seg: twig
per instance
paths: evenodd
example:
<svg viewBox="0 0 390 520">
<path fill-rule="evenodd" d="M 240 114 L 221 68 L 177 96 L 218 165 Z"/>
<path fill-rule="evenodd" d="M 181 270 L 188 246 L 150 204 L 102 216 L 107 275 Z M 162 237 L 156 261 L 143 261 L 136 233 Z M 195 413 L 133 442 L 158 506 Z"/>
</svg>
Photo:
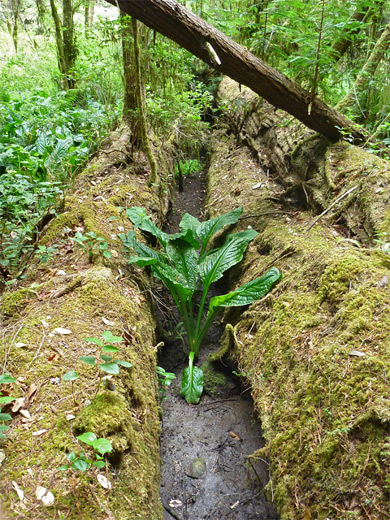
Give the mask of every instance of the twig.
<svg viewBox="0 0 390 520">
<path fill-rule="evenodd" d="M 23 328 L 24 324 L 23 323 L 14 335 L 11 341 L 10 345 L 8 349 L 5 353 L 3 368 L 3 372 L 5 372 L 6 367 L 8 358 L 8 356 L 15 341 L 18 335 L 22 328 Z"/>
<path fill-rule="evenodd" d="M 170 507 L 164 504 L 163 505 L 164 509 L 174 518 L 177 520 L 182 520 L 182 517 L 175 511 Z"/>
<path fill-rule="evenodd" d="M 309 231 L 321 218 L 325 215 L 340 201 L 355 190 L 356 190 L 358 186 L 355 186 L 351 188 L 346 192 L 339 197 L 323 212 L 310 224 L 305 231 Z"/>
</svg>

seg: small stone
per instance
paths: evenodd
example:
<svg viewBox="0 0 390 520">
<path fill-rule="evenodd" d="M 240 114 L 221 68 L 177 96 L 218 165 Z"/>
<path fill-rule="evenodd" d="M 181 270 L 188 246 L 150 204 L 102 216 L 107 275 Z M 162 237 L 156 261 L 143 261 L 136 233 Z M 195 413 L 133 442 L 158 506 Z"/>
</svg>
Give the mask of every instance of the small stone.
<svg viewBox="0 0 390 520">
<path fill-rule="evenodd" d="M 0 466 L 1 466 L 6 457 L 4 451 L 2 450 L 0 450 Z"/>
<path fill-rule="evenodd" d="M 55 385 L 61 384 L 60 383 L 61 381 L 59 377 L 53 377 L 55 378 L 50 378 L 50 382 Z"/>
<path fill-rule="evenodd" d="M 206 461 L 202 458 L 197 458 L 193 459 L 188 467 L 185 472 L 187 476 L 191 477 L 192 478 L 198 479 L 203 477 L 206 471 Z"/>
<path fill-rule="evenodd" d="M 66 420 L 69 421 L 73 420 L 75 419 L 75 415 L 69 414 L 67 415 L 66 416 Z"/>
</svg>

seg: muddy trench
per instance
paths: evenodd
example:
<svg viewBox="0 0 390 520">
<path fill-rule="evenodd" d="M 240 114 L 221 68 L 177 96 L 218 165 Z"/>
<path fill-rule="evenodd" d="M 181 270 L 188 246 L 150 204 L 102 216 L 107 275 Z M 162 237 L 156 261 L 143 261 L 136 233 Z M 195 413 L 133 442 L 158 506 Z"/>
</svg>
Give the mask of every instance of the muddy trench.
<svg viewBox="0 0 390 520">
<path fill-rule="evenodd" d="M 198 363 L 204 371 L 204 392 L 199 405 L 189 405 L 179 396 L 181 375 L 189 360 L 185 352 L 186 339 L 181 336 L 180 324 L 167 293 L 163 290 L 157 312 L 157 320 L 160 339 L 165 345 L 159 356 L 159 365 L 169 372 L 175 372 L 176 378 L 166 392 L 166 398 L 161 402 L 163 411 L 161 445 L 162 470 L 161 499 L 163 505 L 164 520 L 178 519 L 183 520 L 229 519 L 242 520 L 258 519 L 265 520 L 277 519 L 278 515 L 270 503 L 265 499 L 263 488 L 270 479 L 268 462 L 250 455 L 263 446 L 261 427 L 254 413 L 249 390 L 243 386 L 242 375 L 238 375 L 234 367 L 210 362 L 208 356 L 218 350 L 222 327 L 219 321 L 211 328 L 202 346 Z M 202 220 L 208 217 L 204 215 L 207 171 L 203 171 L 184 180 L 184 191 L 178 192 L 166 224 L 166 231 L 172 233 L 177 232 L 181 217 L 187 212 Z M 212 294 L 227 292 L 221 283 Z"/>
</svg>

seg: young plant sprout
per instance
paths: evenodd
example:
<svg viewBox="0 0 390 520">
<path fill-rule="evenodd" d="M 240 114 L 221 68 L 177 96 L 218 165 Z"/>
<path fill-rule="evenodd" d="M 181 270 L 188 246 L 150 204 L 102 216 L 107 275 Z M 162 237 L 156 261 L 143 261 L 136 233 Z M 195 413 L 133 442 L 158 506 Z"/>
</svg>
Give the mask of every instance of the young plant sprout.
<svg viewBox="0 0 390 520">
<path fill-rule="evenodd" d="M 131 251 L 128 263 L 134 263 L 141 267 L 150 266 L 152 274 L 162 281 L 170 291 L 178 309 L 186 330 L 189 346 L 189 366 L 184 370 L 180 394 L 189 403 L 195 404 L 199 402 L 203 389 L 203 371 L 194 365 L 202 342 L 206 333 L 217 314 L 227 307 L 248 305 L 266 295 L 281 277 L 281 273 L 276 268 L 272 268 L 263 276 L 243 285 L 229 293 L 211 298 L 206 314 L 205 308 L 208 292 L 212 283 L 220 279 L 224 272 L 241 261 L 250 241 L 254 239 L 258 233 L 251 229 L 227 235 L 224 244 L 217 249 L 207 250 L 208 243 L 213 235 L 228 225 L 236 223 L 243 211 L 242 207 L 202 223 L 190 214 L 185 214 L 180 223 L 181 232 L 176 234 L 167 234 L 160 230 L 146 214 L 144 208 L 134 207 L 125 211 L 135 227 L 157 238 L 163 248 L 158 251 L 136 240 L 136 234 L 133 230 L 125 234 L 119 235 L 127 249 Z M 197 294 L 201 292 L 200 303 L 196 310 Z"/>
</svg>

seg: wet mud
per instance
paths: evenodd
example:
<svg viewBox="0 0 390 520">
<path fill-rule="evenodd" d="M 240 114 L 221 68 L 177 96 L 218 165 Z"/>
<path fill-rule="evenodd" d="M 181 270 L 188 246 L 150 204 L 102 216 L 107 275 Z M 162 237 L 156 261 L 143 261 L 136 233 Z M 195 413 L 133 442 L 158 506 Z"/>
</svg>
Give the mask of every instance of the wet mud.
<svg viewBox="0 0 390 520">
<path fill-rule="evenodd" d="M 161 444 L 162 472 L 161 498 L 164 509 L 164 520 L 252 520 L 275 520 L 279 518 L 272 506 L 265 498 L 263 488 L 270 478 L 268 463 L 258 457 L 249 457 L 262 446 L 261 441 L 262 437 L 260 424 L 255 417 L 249 392 L 242 387 L 240 377 L 232 374 L 232 368 L 207 364 L 205 371 L 205 391 L 198 405 L 189 405 L 179 396 L 181 375 L 187 364 L 188 358 L 184 351 L 185 343 L 176 327 L 177 321 L 164 292 L 164 304 L 157 314 L 162 337 L 165 344 L 159 358 L 159 364 L 167 371 L 175 373 L 177 378 L 167 390 L 162 404 L 163 418 Z M 204 172 L 199 175 L 185 179 L 184 191 L 178 194 L 166 227 L 167 232 L 176 232 L 182 215 L 187 212 L 202 219 L 205 195 Z M 208 355 L 218 349 L 221 327 L 218 323 L 210 331 L 201 348 L 198 367 L 207 362 Z M 220 287 L 221 292 L 227 290 Z"/>
</svg>

